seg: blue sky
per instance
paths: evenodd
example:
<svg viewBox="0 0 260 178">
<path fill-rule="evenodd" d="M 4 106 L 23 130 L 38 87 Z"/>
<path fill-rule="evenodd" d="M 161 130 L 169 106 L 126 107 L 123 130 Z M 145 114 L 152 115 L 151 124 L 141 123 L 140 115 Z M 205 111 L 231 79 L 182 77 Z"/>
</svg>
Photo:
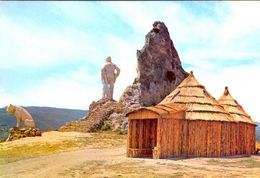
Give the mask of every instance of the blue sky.
<svg viewBox="0 0 260 178">
<path fill-rule="evenodd" d="M 260 121 L 260 112 L 255 102 L 260 99 L 260 87 L 258 83 L 260 74 L 260 53 L 259 49 L 260 43 L 260 10 L 260 2 L 254 2 L 118 2 L 4 2 L 0 1 L 0 102 L 0 106 L 5 106 L 10 103 L 27 106 L 31 105 L 86 109 L 91 102 L 101 98 L 102 85 L 100 79 L 100 69 L 103 65 L 106 57 L 111 54 L 113 62 L 121 68 L 122 72 L 116 83 L 115 94 L 117 100 L 126 87 L 131 84 L 136 76 L 136 50 L 143 48 L 145 35 L 151 30 L 153 22 L 157 20 L 163 21 L 167 26 L 173 41 L 186 71 L 193 70 L 199 81 L 204 84 L 210 93 L 217 98 L 222 94 L 225 86 L 229 86 L 231 94 L 240 102 L 251 116 Z"/>
</svg>

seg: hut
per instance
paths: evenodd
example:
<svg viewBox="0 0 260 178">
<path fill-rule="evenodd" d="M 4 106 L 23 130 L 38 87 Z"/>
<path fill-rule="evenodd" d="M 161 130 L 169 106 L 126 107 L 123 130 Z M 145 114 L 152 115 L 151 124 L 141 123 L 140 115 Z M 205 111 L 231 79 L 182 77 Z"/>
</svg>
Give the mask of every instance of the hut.
<svg viewBox="0 0 260 178">
<path fill-rule="evenodd" d="M 218 100 L 219 103 L 223 106 L 225 110 L 231 114 L 234 119 L 238 122 L 237 127 L 237 148 L 236 153 L 239 154 L 245 154 L 247 155 L 255 153 L 256 144 L 255 146 L 256 138 L 256 125 L 251 118 L 245 111 L 241 105 L 232 97 L 227 87 L 226 86 L 223 94 Z"/>
<path fill-rule="evenodd" d="M 161 158 L 184 157 L 216 157 L 234 155 L 236 154 L 237 142 L 236 127 L 237 129 L 237 123 L 229 113 L 219 104 L 217 100 L 208 93 L 204 86 L 199 83 L 191 72 L 189 76 L 171 93 L 160 103 L 155 106 L 137 109 L 127 114 L 129 123 L 128 134 L 128 140 L 127 157 L 144 157 Z"/>
</svg>

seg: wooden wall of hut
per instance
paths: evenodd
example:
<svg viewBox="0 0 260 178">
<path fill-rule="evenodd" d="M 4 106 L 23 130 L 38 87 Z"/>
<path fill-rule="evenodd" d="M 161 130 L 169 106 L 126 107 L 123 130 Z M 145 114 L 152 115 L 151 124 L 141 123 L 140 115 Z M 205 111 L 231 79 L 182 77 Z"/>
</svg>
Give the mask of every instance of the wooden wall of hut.
<svg viewBox="0 0 260 178">
<path fill-rule="evenodd" d="M 235 123 L 223 122 L 217 121 L 187 120 L 163 119 L 159 120 L 160 132 L 161 138 L 158 144 L 158 149 L 160 149 L 160 158 L 181 157 L 216 157 L 234 155 L 236 151 L 236 137 Z"/>
<path fill-rule="evenodd" d="M 158 135 L 157 135 L 158 158 L 186 157 L 218 157 L 234 155 L 236 154 L 237 144 L 237 124 L 229 122 L 213 121 L 176 119 L 160 119 L 158 122 Z"/>
<path fill-rule="evenodd" d="M 184 119 L 186 114 L 183 112 L 179 112 L 167 118 L 149 119 L 129 119 L 128 138 L 128 148 L 127 153 L 128 157 L 147 157 L 162 158 L 185 157 L 185 158 L 192 157 L 219 157 L 236 155 L 251 154 L 255 153 L 255 125 L 244 123 L 240 123 L 221 121 L 191 120 Z M 154 147 L 156 151 L 153 151 Z"/>
<path fill-rule="evenodd" d="M 237 131 L 238 125 L 238 123 L 232 122 L 228 122 L 230 129 L 230 136 L 229 134 L 230 142 L 230 154 L 227 154 L 227 156 L 231 156 L 236 155 L 237 145 L 238 141 L 237 136 L 238 129 Z"/>
<path fill-rule="evenodd" d="M 185 116 L 185 112 L 179 112 L 172 115 L 171 114 L 171 118 L 164 118 L 158 119 L 157 140 L 157 155 L 153 156 L 156 158 L 167 158 L 178 157 L 183 156 L 181 157 L 186 157 L 187 149 L 186 145 L 187 145 L 188 132 L 187 129 L 187 120 L 184 120 Z"/>
<path fill-rule="evenodd" d="M 239 122 L 237 128 L 237 141 L 238 139 L 237 148 L 237 154 L 243 154 L 247 155 L 254 154 L 256 149 L 256 145 L 255 145 L 256 140 L 255 135 L 256 133 L 255 129 L 255 125 L 250 124 L 241 122 Z"/>
<path fill-rule="evenodd" d="M 142 119 L 138 120 L 132 119 L 134 120 L 129 120 L 128 135 L 128 152 L 127 150 L 128 157 L 152 157 L 152 149 L 156 146 L 157 134 L 157 119 Z"/>
<path fill-rule="evenodd" d="M 188 132 L 187 131 L 187 120 L 164 119 L 159 119 L 158 122 L 158 137 L 157 135 L 158 141 L 157 139 L 158 158 L 164 158 L 179 157 L 181 156 L 186 157 L 187 149 L 186 145 L 187 145 Z"/>
</svg>

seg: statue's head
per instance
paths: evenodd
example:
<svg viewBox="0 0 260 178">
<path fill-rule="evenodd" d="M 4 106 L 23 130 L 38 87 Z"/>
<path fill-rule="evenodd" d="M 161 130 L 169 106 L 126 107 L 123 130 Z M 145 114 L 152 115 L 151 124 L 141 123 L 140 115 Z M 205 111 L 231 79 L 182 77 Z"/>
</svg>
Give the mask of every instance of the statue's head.
<svg viewBox="0 0 260 178">
<path fill-rule="evenodd" d="M 112 62 L 112 60 L 110 56 L 109 56 L 106 58 L 106 62 Z"/>
<path fill-rule="evenodd" d="M 7 107 L 7 110 L 6 111 L 11 114 L 13 114 L 15 111 L 15 106 L 11 104 Z"/>
</svg>

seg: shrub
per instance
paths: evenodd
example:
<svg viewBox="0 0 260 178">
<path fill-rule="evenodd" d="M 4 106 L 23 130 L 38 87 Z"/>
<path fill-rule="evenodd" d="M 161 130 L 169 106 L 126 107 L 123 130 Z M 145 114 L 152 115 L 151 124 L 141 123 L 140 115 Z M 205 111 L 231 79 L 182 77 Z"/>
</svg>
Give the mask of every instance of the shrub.
<svg viewBox="0 0 260 178">
<path fill-rule="evenodd" d="M 102 125 L 101 129 L 102 131 L 106 131 L 111 130 L 111 125 L 107 124 L 103 124 L 105 125 Z"/>
</svg>

